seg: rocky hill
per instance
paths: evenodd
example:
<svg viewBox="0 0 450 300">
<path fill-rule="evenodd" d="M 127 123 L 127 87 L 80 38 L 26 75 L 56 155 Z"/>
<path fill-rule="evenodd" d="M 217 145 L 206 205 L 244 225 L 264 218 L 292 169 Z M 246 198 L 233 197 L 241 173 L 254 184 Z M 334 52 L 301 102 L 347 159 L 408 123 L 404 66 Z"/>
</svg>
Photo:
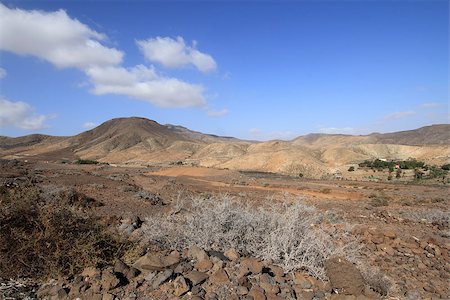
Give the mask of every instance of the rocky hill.
<svg viewBox="0 0 450 300">
<path fill-rule="evenodd" d="M 0 158 L 19 158 L 53 160 L 82 158 L 117 164 L 144 165 L 178 163 L 190 164 L 210 167 L 298 174 L 302 173 L 310 177 L 319 177 L 333 172 L 337 169 L 368 159 L 382 158 L 387 159 L 405 159 L 414 158 L 434 164 L 448 163 L 450 159 L 450 124 L 434 125 L 408 131 L 360 136 L 345 135 L 311 134 L 299 137 L 291 141 L 271 141 L 265 142 L 245 141 L 229 137 L 223 137 L 196 132 L 180 126 L 163 125 L 151 120 L 133 117 L 112 119 L 93 129 L 71 137 L 54 137 L 42 135 L 33 135 L 16 138 L 0 137 Z"/>
</svg>

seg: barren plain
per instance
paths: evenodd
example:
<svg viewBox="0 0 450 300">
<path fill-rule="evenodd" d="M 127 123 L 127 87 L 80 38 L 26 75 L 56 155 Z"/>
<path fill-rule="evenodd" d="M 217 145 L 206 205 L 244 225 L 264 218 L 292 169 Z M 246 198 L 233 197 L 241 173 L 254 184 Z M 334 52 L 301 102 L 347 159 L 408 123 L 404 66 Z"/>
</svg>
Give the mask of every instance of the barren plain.
<svg viewBox="0 0 450 300">
<path fill-rule="evenodd" d="M 253 142 L 201 134 L 178 126 L 161 125 L 145 118 L 114 119 L 92 130 L 73 137 L 32 136 L 0 139 L 1 226 L 0 299 L 38 298 L 47 299 L 448 299 L 450 270 L 449 199 L 448 179 L 444 169 L 435 177 L 431 167 L 449 164 L 449 125 L 438 125 L 409 132 L 363 136 L 325 135 L 309 135 L 290 141 Z M 398 177 L 389 169 L 360 167 L 359 163 L 377 159 L 381 161 L 417 159 L 426 163 L 426 168 L 403 170 Z"/>
</svg>

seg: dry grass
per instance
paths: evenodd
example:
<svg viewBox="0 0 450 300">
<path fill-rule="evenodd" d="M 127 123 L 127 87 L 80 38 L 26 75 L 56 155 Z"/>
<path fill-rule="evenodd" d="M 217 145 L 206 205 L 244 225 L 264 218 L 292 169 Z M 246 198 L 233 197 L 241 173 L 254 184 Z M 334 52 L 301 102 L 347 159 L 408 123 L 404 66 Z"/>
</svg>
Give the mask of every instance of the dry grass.
<svg viewBox="0 0 450 300">
<path fill-rule="evenodd" d="M 103 266 L 111 263 L 118 258 L 132 245 L 128 242 L 112 236 L 98 220 L 92 217 L 83 217 L 77 214 L 76 206 L 70 206 L 71 200 L 59 201 L 42 198 L 43 192 L 32 186 L 13 188 L 0 187 L 0 252 L 0 273 L 2 277 L 12 278 L 25 276 L 40 279 L 51 277 L 74 275 L 87 266 Z"/>
</svg>

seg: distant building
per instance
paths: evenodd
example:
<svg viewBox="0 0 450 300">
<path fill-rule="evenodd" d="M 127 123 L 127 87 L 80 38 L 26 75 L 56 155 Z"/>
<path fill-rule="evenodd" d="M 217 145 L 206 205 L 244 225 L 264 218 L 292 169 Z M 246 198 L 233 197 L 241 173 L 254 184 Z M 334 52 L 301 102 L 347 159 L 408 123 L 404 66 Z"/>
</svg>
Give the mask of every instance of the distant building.
<svg viewBox="0 0 450 300">
<path fill-rule="evenodd" d="M 333 178 L 336 179 L 340 180 L 344 178 L 343 177 L 342 174 L 340 170 L 336 170 L 333 174 Z"/>
</svg>

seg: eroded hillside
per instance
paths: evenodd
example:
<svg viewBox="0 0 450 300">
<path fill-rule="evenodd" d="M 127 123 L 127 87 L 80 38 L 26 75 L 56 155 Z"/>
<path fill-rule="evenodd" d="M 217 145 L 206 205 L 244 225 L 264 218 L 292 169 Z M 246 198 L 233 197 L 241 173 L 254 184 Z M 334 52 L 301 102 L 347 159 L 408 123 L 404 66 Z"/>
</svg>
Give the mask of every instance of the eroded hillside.
<svg viewBox="0 0 450 300">
<path fill-rule="evenodd" d="M 352 165 L 365 160 L 378 159 L 406 160 L 412 158 L 424 161 L 430 164 L 439 165 L 448 163 L 450 159 L 450 125 L 433 125 L 414 130 L 384 134 L 374 134 L 363 136 L 314 134 L 299 137 L 291 141 L 282 141 L 278 140 L 265 142 L 245 141 L 227 137 L 222 137 L 195 132 L 180 126 L 162 125 L 154 121 L 142 118 L 119 118 L 108 121 L 93 129 L 71 137 L 55 137 L 36 135 L 17 138 L 1 137 L 0 142 L 0 156 L 4 158 L 16 158 L 56 160 L 90 159 L 115 164 L 139 165 L 184 164 L 238 170 L 249 170 L 281 173 L 294 175 L 301 173 L 308 177 L 319 178 L 335 172 L 345 170 Z"/>
</svg>

